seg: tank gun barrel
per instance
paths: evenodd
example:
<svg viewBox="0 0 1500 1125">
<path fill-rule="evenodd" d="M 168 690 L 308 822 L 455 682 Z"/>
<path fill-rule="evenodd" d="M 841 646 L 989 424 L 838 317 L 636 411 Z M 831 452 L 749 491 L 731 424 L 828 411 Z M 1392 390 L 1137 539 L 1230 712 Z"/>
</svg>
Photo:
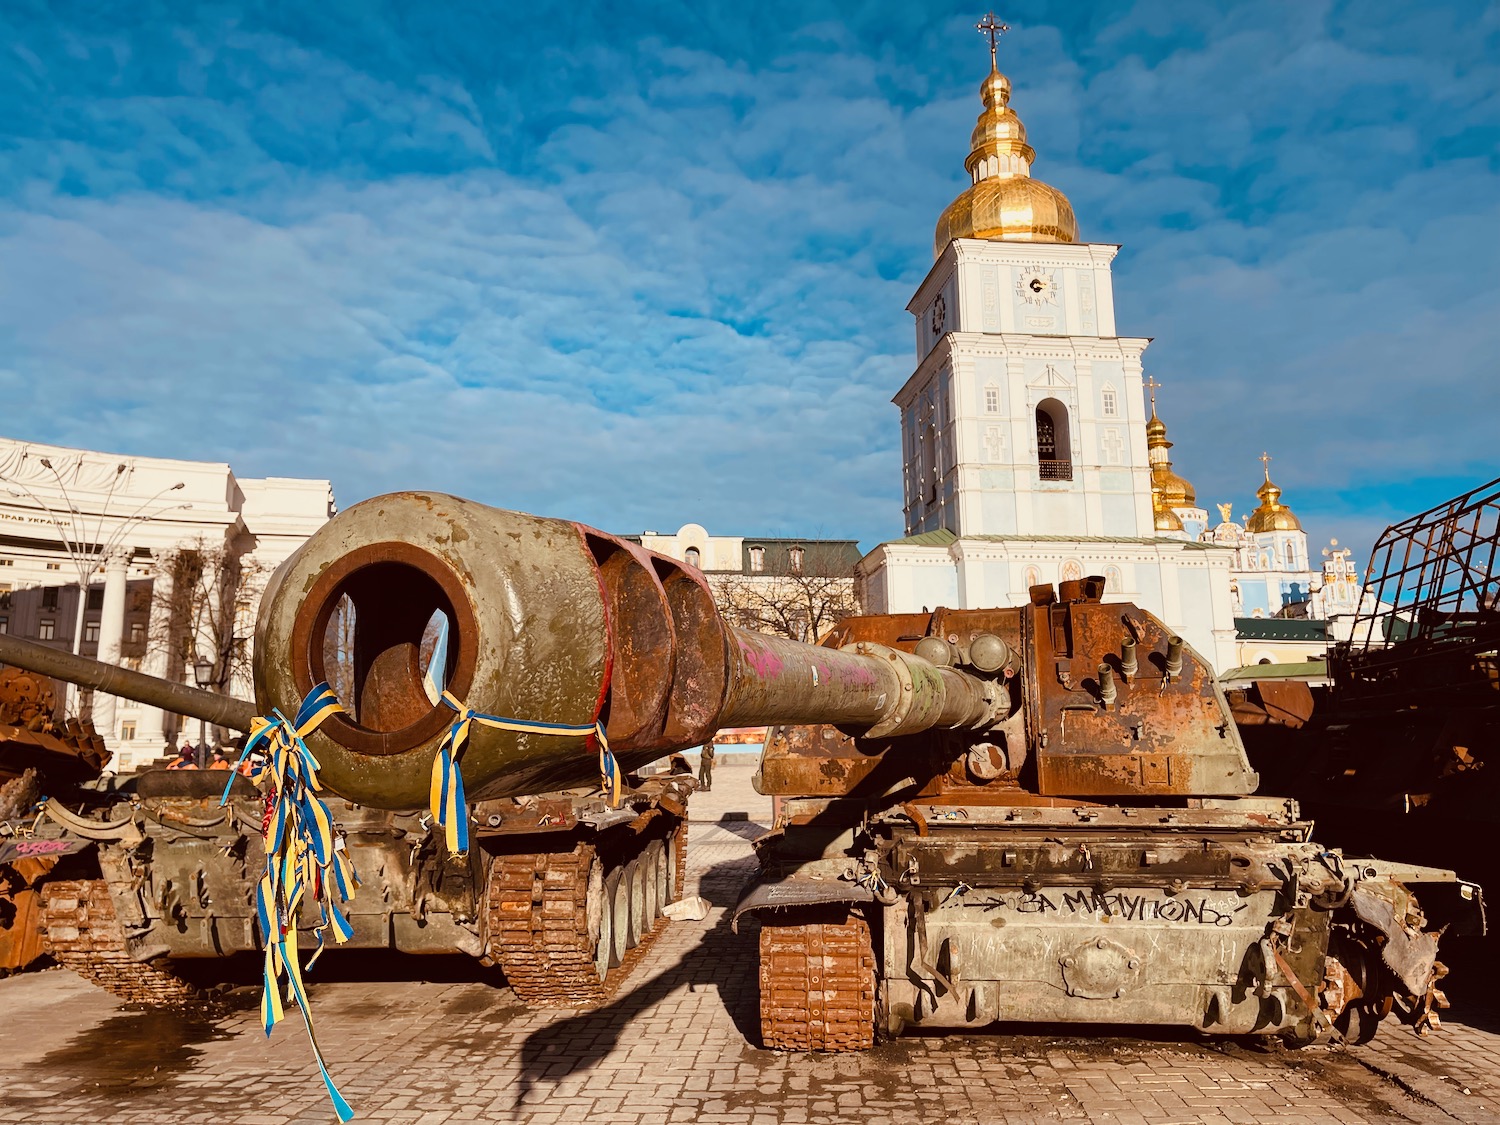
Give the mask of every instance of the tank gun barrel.
<svg viewBox="0 0 1500 1125">
<path fill-rule="evenodd" d="M 416 808 L 427 803 L 432 759 L 456 713 L 448 703 L 433 703 L 423 684 L 435 659 L 449 697 L 483 714 L 573 729 L 557 733 L 472 726 L 462 765 L 468 794 L 478 799 L 554 791 L 597 783 L 599 766 L 580 732 L 603 722 L 611 749 L 627 771 L 702 742 L 723 726 L 829 722 L 881 738 L 929 729 L 982 726 L 1001 709 L 1003 685 L 881 645 L 864 643 L 842 651 L 740 630 L 726 623 L 698 569 L 583 525 L 496 509 L 438 493 L 397 493 L 362 502 L 337 515 L 278 570 L 266 589 L 256 635 L 257 704 L 291 713 L 314 684 L 331 683 L 347 713 L 332 715 L 310 739 L 325 786 L 347 799 L 384 808 Z M 446 650 L 434 656 L 438 621 L 445 622 Z"/>
<path fill-rule="evenodd" d="M 248 732 L 256 711 L 250 702 L 162 679 L 125 668 L 38 644 L 7 634 L 0 634 L 0 664 L 9 665 L 84 687 L 232 729 Z"/>
</svg>

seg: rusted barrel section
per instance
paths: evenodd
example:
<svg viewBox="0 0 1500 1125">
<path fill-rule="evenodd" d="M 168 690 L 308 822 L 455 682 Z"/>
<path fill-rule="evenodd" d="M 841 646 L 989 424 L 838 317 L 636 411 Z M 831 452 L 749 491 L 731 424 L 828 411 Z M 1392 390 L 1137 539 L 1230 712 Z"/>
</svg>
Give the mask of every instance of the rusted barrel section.
<svg viewBox="0 0 1500 1125">
<path fill-rule="evenodd" d="M 994 711 L 989 684 L 876 644 L 840 652 L 733 629 L 721 620 L 704 577 L 694 568 L 580 524 L 500 510 L 444 494 L 408 492 L 373 498 L 338 514 L 278 570 L 265 593 L 257 634 L 255 679 L 259 706 L 291 712 L 316 682 L 331 682 L 350 714 L 331 717 L 311 739 L 327 788 L 351 800 L 386 808 L 420 808 L 427 803 L 431 761 L 455 712 L 430 702 L 421 685 L 438 617 L 447 618 L 450 639 L 443 679 L 449 692 L 478 712 L 524 720 L 583 727 L 603 719 L 612 748 L 628 770 L 701 742 L 722 725 L 832 722 L 882 735 L 983 724 Z M 511 732 L 475 724 L 462 762 L 468 793 L 474 799 L 542 792 L 597 784 L 598 764 L 582 736 Z"/>
<path fill-rule="evenodd" d="M 0 632 L 0 664 L 20 668 L 107 694 L 132 700 L 231 729 L 247 731 L 256 712 L 250 702 L 159 678 L 8 635 Z"/>
</svg>

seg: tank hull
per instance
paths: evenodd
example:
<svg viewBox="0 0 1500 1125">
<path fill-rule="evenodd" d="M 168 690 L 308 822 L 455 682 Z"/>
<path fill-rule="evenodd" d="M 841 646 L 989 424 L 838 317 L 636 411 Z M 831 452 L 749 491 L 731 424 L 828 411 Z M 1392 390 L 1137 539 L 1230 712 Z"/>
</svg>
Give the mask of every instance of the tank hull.
<svg viewBox="0 0 1500 1125">
<path fill-rule="evenodd" d="M 680 895 L 685 852 L 682 828 L 691 780 L 665 775 L 644 781 L 620 808 L 611 809 L 601 798 L 563 794 L 479 806 L 470 853 L 452 858 L 425 818 L 331 800 L 329 809 L 363 886 L 346 905 L 353 935 L 328 951 L 381 950 L 404 954 L 462 954 L 500 965 L 524 1000 L 537 1006 L 583 1006 L 609 998 L 663 927 L 661 911 Z M 230 803 L 219 808 L 221 790 L 231 775 L 219 771 L 154 771 L 137 777 L 132 797 L 80 815 L 48 802 L 27 844 L 47 858 L 24 861 L 44 865 L 16 897 L 25 910 L 31 942 L 12 951 L 29 961 L 44 954 L 134 1003 L 174 1005 L 196 996 L 194 981 L 213 978 L 192 964 L 265 949 L 255 917 L 254 890 L 264 871 L 263 798 L 241 778 L 235 781 Z M 652 884 L 662 884 L 649 904 L 626 901 L 619 959 L 598 972 L 598 902 L 606 876 L 644 887 L 648 871 Z M 577 902 L 551 902 L 546 926 L 531 924 L 532 890 L 536 870 L 581 859 L 585 879 Z M 563 972 L 560 952 L 545 945 L 567 909 L 576 911 L 573 975 Z M 316 946 L 317 909 L 305 903 L 298 922 L 304 952 Z"/>
</svg>

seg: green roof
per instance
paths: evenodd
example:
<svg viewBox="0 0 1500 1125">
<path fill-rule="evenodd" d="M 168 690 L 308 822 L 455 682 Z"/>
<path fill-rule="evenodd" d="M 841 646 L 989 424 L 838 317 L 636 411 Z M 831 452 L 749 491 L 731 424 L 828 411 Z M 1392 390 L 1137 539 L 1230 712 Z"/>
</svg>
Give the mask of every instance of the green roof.
<svg viewBox="0 0 1500 1125">
<path fill-rule="evenodd" d="M 1222 674 L 1220 680 L 1226 682 L 1234 682 L 1256 680 L 1272 680 L 1323 679 L 1327 677 L 1327 664 L 1325 660 L 1309 660 L 1295 663 L 1278 663 L 1251 665 L 1232 669 Z"/>
<path fill-rule="evenodd" d="M 1315 642 L 1328 640 L 1328 621 L 1316 619 L 1246 618 L 1238 617 L 1234 619 L 1237 638 L 1248 640 L 1281 641 L 1304 641 Z"/>
<path fill-rule="evenodd" d="M 891 540 L 881 545 L 906 545 L 940 547 L 948 546 L 957 540 L 957 535 L 950 530 L 944 528 L 933 531 L 921 533 L 896 540 Z"/>
</svg>

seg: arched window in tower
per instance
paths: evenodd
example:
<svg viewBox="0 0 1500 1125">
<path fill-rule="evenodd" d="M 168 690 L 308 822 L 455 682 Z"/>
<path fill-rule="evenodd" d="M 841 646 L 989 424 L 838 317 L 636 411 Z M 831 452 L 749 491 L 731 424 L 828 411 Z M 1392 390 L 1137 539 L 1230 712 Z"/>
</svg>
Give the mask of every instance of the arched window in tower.
<svg viewBox="0 0 1500 1125">
<path fill-rule="evenodd" d="M 1039 472 L 1041 480 L 1068 481 L 1073 480 L 1073 472 L 1067 408 L 1055 398 L 1048 398 L 1039 403 L 1036 409 L 1036 431 Z"/>
<path fill-rule="evenodd" d="M 1287 541 L 1284 545 L 1284 549 L 1285 569 L 1292 570 L 1296 568 L 1296 554 L 1293 542 Z"/>
<path fill-rule="evenodd" d="M 804 549 L 801 547 L 793 547 L 788 550 L 789 567 L 791 574 L 801 574 L 803 569 L 804 557 Z"/>
<path fill-rule="evenodd" d="M 758 546 L 752 546 L 749 551 L 749 564 L 751 572 L 757 573 L 765 571 L 765 551 L 764 547 Z"/>
<path fill-rule="evenodd" d="M 700 568 L 701 558 L 701 554 L 699 548 L 691 546 L 685 550 L 685 560 L 687 564 L 695 568 Z"/>
<path fill-rule="evenodd" d="M 1118 413 L 1118 398 L 1116 390 L 1112 385 L 1106 384 L 1101 391 L 1101 400 L 1102 414 L 1107 417 L 1116 417 Z"/>
</svg>

